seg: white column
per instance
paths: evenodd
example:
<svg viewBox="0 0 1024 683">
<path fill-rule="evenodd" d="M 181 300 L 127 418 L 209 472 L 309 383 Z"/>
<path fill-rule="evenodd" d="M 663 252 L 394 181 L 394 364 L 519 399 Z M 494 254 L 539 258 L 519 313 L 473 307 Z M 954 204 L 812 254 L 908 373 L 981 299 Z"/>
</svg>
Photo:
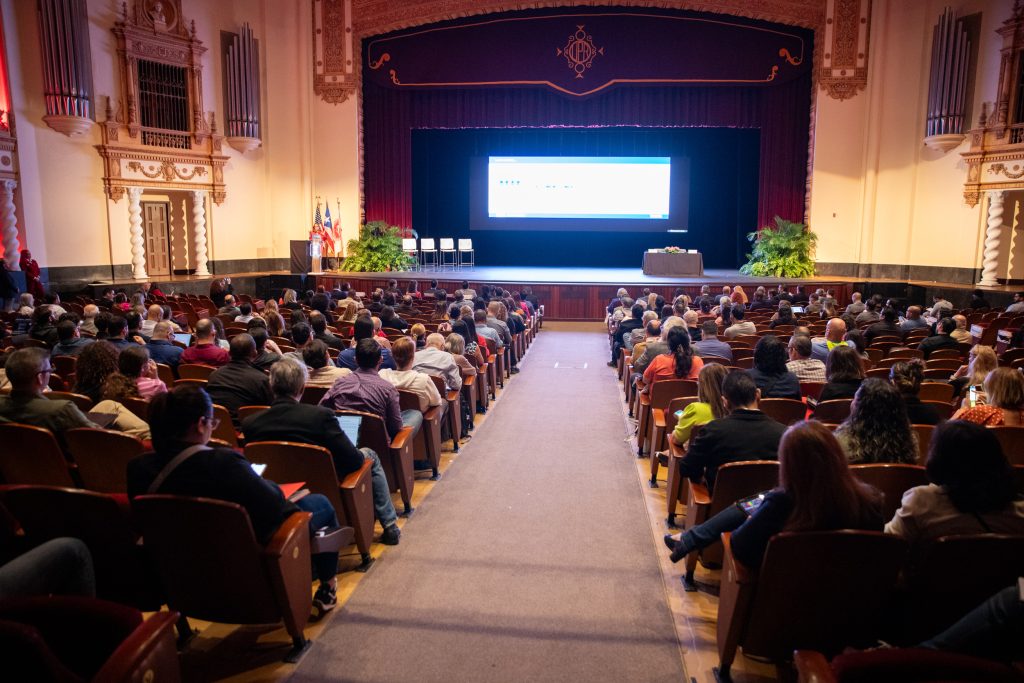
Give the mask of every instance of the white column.
<svg viewBox="0 0 1024 683">
<path fill-rule="evenodd" d="M 133 276 L 134 279 L 147 279 L 145 251 L 142 222 L 142 212 L 140 202 L 143 189 L 138 187 L 129 187 L 127 191 L 129 198 L 130 232 L 131 236 Z"/>
<path fill-rule="evenodd" d="M 987 219 L 987 227 L 984 245 L 982 276 L 979 285 L 993 286 L 998 284 L 997 280 L 1000 245 L 1000 238 L 1002 233 L 1005 191 L 1000 190 L 988 192 L 989 201 Z"/>
<path fill-rule="evenodd" d="M 196 189 L 192 194 L 193 202 L 192 215 L 195 243 L 195 275 L 206 276 L 210 274 L 207 265 L 207 248 L 205 207 L 206 191 Z"/>
<path fill-rule="evenodd" d="M 15 271 L 20 270 L 20 260 L 16 211 L 14 201 L 14 191 L 17 185 L 16 181 L 9 179 L 2 182 L 2 197 L 0 197 L 0 229 L 2 229 L 2 242 L 4 250 L 4 259 L 9 270 Z"/>
</svg>

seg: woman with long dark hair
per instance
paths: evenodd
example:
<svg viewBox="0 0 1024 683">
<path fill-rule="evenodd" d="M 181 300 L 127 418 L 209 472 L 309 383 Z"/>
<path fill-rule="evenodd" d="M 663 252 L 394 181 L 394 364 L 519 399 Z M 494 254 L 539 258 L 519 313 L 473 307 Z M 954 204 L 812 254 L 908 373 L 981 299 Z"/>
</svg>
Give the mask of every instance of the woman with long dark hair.
<svg viewBox="0 0 1024 683">
<path fill-rule="evenodd" d="M 801 401 L 799 378 L 787 368 L 788 354 L 787 345 L 781 341 L 772 333 L 761 338 L 755 345 L 753 367 L 747 371 L 751 376 L 760 390 L 762 398 L 789 398 Z"/>
<path fill-rule="evenodd" d="M 657 355 L 644 372 L 643 380 L 646 387 L 659 380 L 674 379 L 697 379 L 704 364 L 702 359 L 694 355 L 690 342 L 690 337 L 684 325 L 673 327 L 667 332 L 668 353 Z"/>
<path fill-rule="evenodd" d="M 475 328 L 470 328 L 465 319 L 456 319 L 451 323 L 452 333 L 457 334 L 463 338 L 464 346 L 463 354 L 475 368 L 479 368 L 486 363 L 485 357 L 481 350 L 475 334 Z M 473 323 L 470 319 L 469 324 Z"/>
<path fill-rule="evenodd" d="M 915 464 L 917 460 L 917 437 L 911 427 L 903 400 L 898 390 L 890 383 L 878 378 L 869 378 L 863 381 L 852 402 L 850 415 L 836 430 L 835 434 L 849 461 L 854 464 L 869 463 L 896 463 Z"/>
<path fill-rule="evenodd" d="M 994 433 L 981 425 L 954 419 L 936 427 L 931 441 L 926 468 L 930 484 L 913 488 L 904 494 L 901 507 L 885 528 L 885 532 L 898 535 L 913 543 L 956 534 L 996 533 L 1018 535 L 1024 534 L 1024 499 L 1017 493 L 1011 468 Z"/>
<path fill-rule="evenodd" d="M 853 398 L 865 377 L 859 355 L 854 347 L 841 345 L 834 348 L 829 352 L 826 362 L 826 372 L 827 384 L 823 387 L 818 401 Z"/>
</svg>

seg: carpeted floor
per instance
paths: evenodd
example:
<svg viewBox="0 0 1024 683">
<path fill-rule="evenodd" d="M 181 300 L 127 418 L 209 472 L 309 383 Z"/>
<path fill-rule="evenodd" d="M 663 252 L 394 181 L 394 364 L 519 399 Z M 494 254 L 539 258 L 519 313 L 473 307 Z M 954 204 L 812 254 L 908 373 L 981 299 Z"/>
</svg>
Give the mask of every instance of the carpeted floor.
<svg viewBox="0 0 1024 683">
<path fill-rule="evenodd" d="M 498 404 L 442 480 L 405 527 L 400 547 L 386 554 L 319 638 L 290 681 L 568 681 L 681 681 L 684 673 L 632 455 L 627 451 L 613 373 L 605 365 L 610 353 L 601 324 L 551 324 L 540 334 Z"/>
</svg>

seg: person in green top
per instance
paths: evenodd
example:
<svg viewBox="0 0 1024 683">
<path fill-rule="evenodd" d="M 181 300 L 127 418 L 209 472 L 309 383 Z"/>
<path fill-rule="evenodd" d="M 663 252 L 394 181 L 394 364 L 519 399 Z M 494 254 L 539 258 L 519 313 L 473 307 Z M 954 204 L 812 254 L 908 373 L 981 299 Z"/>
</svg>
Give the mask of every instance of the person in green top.
<svg viewBox="0 0 1024 683">
<path fill-rule="evenodd" d="M 700 370 L 698 377 L 698 400 L 686 406 L 679 417 L 677 424 L 671 435 L 673 442 L 682 446 L 687 444 L 694 426 L 706 424 L 712 420 L 724 417 L 727 413 L 722 396 L 722 384 L 729 371 L 726 367 L 717 363 L 709 363 Z"/>
</svg>

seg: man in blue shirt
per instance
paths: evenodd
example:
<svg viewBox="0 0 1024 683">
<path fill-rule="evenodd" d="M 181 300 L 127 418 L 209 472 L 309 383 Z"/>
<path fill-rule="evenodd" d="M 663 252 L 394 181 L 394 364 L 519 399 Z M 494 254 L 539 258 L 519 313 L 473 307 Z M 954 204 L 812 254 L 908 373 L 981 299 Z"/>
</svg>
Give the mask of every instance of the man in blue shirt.
<svg viewBox="0 0 1024 683">
<path fill-rule="evenodd" d="M 152 336 L 147 346 L 151 358 L 154 362 L 168 365 L 176 372 L 184 349 L 174 345 L 172 341 L 172 328 L 168 322 L 162 321 L 154 325 Z"/>
</svg>

